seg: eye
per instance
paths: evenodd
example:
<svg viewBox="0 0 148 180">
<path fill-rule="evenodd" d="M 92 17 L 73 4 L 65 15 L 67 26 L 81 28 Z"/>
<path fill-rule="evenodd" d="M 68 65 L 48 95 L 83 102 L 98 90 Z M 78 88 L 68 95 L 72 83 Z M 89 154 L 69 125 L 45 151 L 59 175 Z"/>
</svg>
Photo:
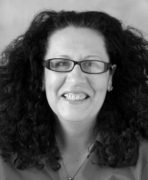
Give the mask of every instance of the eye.
<svg viewBox="0 0 148 180">
<path fill-rule="evenodd" d="M 104 71 L 104 63 L 100 61 L 94 60 L 85 60 L 87 61 L 83 61 L 82 66 L 82 67 L 85 72 L 94 73 L 99 73 L 103 71 Z"/>
<path fill-rule="evenodd" d="M 87 61 L 89 60 L 85 61 L 84 60 L 83 64 L 82 64 L 84 69 L 89 69 L 95 67 L 95 63 L 92 61 Z"/>
<path fill-rule="evenodd" d="M 64 59 L 53 59 L 50 63 L 50 67 L 52 70 L 63 71 L 69 70 L 69 69 L 71 66 L 71 61 Z"/>
<path fill-rule="evenodd" d="M 66 60 L 59 59 L 55 59 L 51 61 L 51 66 L 54 67 L 68 66 L 69 64 L 70 63 Z"/>
</svg>

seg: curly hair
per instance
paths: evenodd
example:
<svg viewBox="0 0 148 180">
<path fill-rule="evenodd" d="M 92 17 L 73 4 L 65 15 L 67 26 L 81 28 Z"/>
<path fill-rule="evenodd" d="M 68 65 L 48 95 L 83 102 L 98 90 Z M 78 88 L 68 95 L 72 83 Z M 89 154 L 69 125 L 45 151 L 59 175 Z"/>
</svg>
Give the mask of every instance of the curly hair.
<svg viewBox="0 0 148 180">
<path fill-rule="evenodd" d="M 0 153 L 4 160 L 12 164 L 19 169 L 24 169 L 32 167 L 43 168 L 45 164 L 57 171 L 60 167 L 60 153 L 55 140 L 55 116 L 48 104 L 45 93 L 42 88 L 42 83 L 44 71 L 42 63 L 46 52 L 47 42 L 50 37 L 56 30 L 64 28 L 68 26 L 83 27 L 89 28 L 103 35 L 105 39 L 105 44 L 111 63 L 116 64 L 117 68 L 113 80 L 113 84 L 114 88 L 112 92 L 107 93 L 105 101 L 98 115 L 96 126 L 101 138 L 100 142 L 96 141 L 96 152 L 99 166 L 118 167 L 123 167 L 135 165 L 137 161 L 140 142 L 145 139 L 148 139 L 148 60 L 148 43 L 139 31 L 131 27 L 124 27 L 120 21 L 113 17 L 103 12 L 88 11 L 86 12 L 62 11 L 57 12 L 48 10 L 40 13 L 35 17 L 27 31 L 16 39 L 1 53 L 0 78 Z"/>
</svg>

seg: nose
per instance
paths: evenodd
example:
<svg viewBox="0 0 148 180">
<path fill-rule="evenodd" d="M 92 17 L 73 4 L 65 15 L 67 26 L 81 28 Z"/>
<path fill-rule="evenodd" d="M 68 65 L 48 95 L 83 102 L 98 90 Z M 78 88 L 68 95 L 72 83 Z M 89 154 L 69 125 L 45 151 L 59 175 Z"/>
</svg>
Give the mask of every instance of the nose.
<svg viewBox="0 0 148 180">
<path fill-rule="evenodd" d="M 84 71 L 83 73 L 79 65 L 77 65 L 79 64 L 75 65 L 72 71 L 68 73 L 67 79 L 72 82 L 78 83 L 79 82 L 85 82 L 86 81 Z"/>
</svg>

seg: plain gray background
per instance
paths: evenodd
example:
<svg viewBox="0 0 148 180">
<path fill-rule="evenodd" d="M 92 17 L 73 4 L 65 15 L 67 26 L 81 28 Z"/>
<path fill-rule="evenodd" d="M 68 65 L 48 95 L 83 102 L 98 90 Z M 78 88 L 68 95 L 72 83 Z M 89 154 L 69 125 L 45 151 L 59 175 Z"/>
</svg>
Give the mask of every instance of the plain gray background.
<svg viewBox="0 0 148 180">
<path fill-rule="evenodd" d="M 26 29 L 28 28 L 29 24 L 36 13 L 46 9 L 61 10 L 63 9 L 68 10 L 92 10 L 105 11 L 118 18 L 126 25 L 131 25 L 142 30 L 142 31 L 147 39 L 148 37 L 148 0 L 0 0 L 0 52 L 4 49 L 7 44 L 17 36 L 25 32 Z"/>
</svg>

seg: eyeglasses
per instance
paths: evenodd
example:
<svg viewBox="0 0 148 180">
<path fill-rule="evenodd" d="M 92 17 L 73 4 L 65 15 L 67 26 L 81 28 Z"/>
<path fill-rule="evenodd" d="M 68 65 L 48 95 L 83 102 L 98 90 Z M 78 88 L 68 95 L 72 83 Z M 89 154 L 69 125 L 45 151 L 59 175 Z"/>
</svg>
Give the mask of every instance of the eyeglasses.
<svg viewBox="0 0 148 180">
<path fill-rule="evenodd" d="M 43 64 L 43 66 L 50 70 L 58 72 L 63 72 L 61 73 L 68 72 L 69 72 L 73 70 L 75 65 L 79 65 L 81 69 L 84 73 L 93 74 L 99 74 L 103 73 L 107 71 L 112 67 L 111 63 L 105 62 L 98 60 L 87 60 L 79 61 L 79 62 L 68 59 L 62 58 L 52 58 L 54 59 L 49 59 L 44 61 Z"/>
</svg>

